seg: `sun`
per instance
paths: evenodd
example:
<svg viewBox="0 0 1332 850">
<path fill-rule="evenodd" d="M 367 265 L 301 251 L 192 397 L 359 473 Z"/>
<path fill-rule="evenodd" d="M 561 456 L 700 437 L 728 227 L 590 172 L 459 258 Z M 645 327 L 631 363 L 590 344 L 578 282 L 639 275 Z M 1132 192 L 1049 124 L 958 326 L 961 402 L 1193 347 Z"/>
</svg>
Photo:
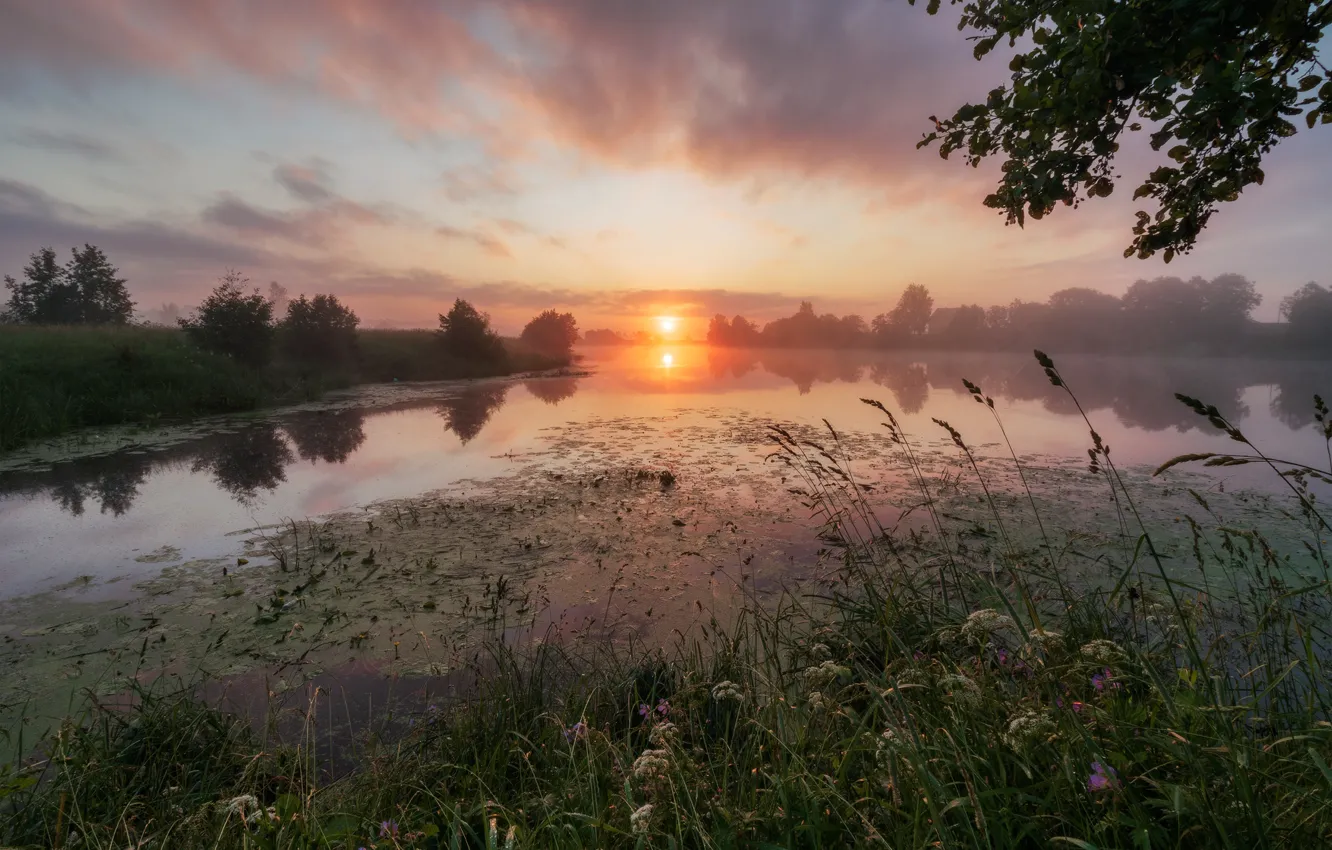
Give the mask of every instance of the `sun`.
<svg viewBox="0 0 1332 850">
<path fill-rule="evenodd" d="M 676 329 L 678 325 L 678 321 L 675 317 L 664 316 L 657 319 L 657 323 L 659 328 L 663 333 L 668 334 L 673 333 Z"/>
</svg>

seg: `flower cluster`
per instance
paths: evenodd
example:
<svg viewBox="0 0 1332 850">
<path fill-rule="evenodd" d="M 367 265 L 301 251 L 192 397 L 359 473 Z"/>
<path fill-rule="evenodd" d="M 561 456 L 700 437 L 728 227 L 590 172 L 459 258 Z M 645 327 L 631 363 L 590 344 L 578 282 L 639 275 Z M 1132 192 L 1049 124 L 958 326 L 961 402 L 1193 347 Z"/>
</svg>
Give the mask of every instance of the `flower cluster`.
<svg viewBox="0 0 1332 850">
<path fill-rule="evenodd" d="M 1034 628 L 1028 633 L 1028 647 L 1042 654 L 1048 654 L 1058 649 L 1063 639 L 1062 635 L 1057 631 Z"/>
<path fill-rule="evenodd" d="M 822 690 L 842 676 L 849 676 L 850 672 L 849 668 L 838 665 L 834 661 L 828 660 L 817 665 L 806 668 L 803 672 L 804 682 L 813 690 Z"/>
<path fill-rule="evenodd" d="M 960 629 L 962 636 L 970 640 L 980 642 L 986 640 L 990 634 L 995 632 L 1015 629 L 1015 624 L 1011 618 L 993 609 L 980 609 L 970 614 Z"/>
<path fill-rule="evenodd" d="M 646 718 L 652 715 L 654 712 L 661 717 L 664 718 L 669 715 L 671 707 L 668 701 L 664 699 L 659 699 L 655 708 L 650 707 L 647 703 L 643 703 L 638 706 L 638 714 L 642 717 Z"/>
<path fill-rule="evenodd" d="M 1123 652 L 1121 648 L 1110 640 L 1098 639 L 1089 642 L 1080 648 L 1080 654 L 1085 658 L 1095 663 L 1105 665 L 1113 663 L 1123 658 Z"/>
<path fill-rule="evenodd" d="M 739 685 L 727 680 L 718 683 L 712 688 L 711 695 L 714 700 L 720 702 L 732 702 L 739 703 L 743 702 L 745 698 L 744 694 Z"/>
<path fill-rule="evenodd" d="M 889 767 L 901 746 L 901 739 L 895 730 L 887 728 L 878 739 L 876 749 L 876 761 L 880 767 Z"/>
<path fill-rule="evenodd" d="M 645 786 L 655 786 L 665 781 L 670 769 L 669 751 L 664 749 L 647 749 L 634 762 L 632 768 L 632 775 L 636 781 Z"/>
<path fill-rule="evenodd" d="M 645 834 L 649 830 L 654 807 L 649 803 L 639 808 L 630 815 L 630 821 L 631 829 L 634 834 Z"/>
<path fill-rule="evenodd" d="M 1033 712 L 1026 712 L 1016 716 L 1011 720 L 1003 737 L 1006 744 L 1015 750 L 1022 750 L 1032 743 L 1047 739 L 1055 733 L 1056 727 L 1053 721 L 1047 716 Z"/>
<path fill-rule="evenodd" d="M 978 685 L 972 680 L 963 674 L 951 674 L 940 677 L 939 686 L 948 700 L 960 706 L 974 706 L 979 704 L 981 694 Z"/>
<path fill-rule="evenodd" d="M 672 722 L 667 721 L 653 726 L 649 732 L 648 740 L 654 747 L 665 748 L 670 744 L 679 742 L 680 735 L 678 727 Z"/>
<path fill-rule="evenodd" d="M 818 691 L 814 691 L 808 694 L 808 703 L 811 713 L 818 714 L 828 710 L 829 706 L 828 702 L 824 697 L 822 693 Z"/>
</svg>

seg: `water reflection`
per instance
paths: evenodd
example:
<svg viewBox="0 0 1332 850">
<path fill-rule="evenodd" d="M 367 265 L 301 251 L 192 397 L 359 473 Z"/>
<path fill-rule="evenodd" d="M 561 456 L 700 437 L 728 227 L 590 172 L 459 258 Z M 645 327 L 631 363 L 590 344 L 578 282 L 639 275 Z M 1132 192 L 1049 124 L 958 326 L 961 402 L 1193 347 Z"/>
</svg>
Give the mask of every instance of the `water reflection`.
<svg viewBox="0 0 1332 850">
<path fill-rule="evenodd" d="M 1148 431 L 1209 429 L 1206 423 L 1177 401 L 1173 394 L 1181 392 L 1207 401 L 1237 423 L 1252 414 L 1242 399 L 1245 388 L 1260 385 L 1275 387 L 1270 413 L 1291 429 L 1304 428 L 1312 421 L 1312 394 L 1332 390 L 1328 364 L 1320 362 L 1163 358 L 1098 357 L 1084 356 L 1059 357 L 1060 365 L 1087 410 L 1111 410 L 1124 425 Z M 914 415 L 929 404 L 931 391 L 963 392 L 962 378 L 977 382 L 990 396 L 1010 401 L 1035 401 L 1052 414 L 1073 415 L 1077 410 L 1066 392 L 1051 385 L 1032 357 L 1008 354 L 988 355 L 934 352 L 917 356 L 876 352 L 708 349 L 708 372 L 713 380 L 746 378 L 757 370 L 789 380 L 803 396 L 819 384 L 871 382 L 888 390 L 900 412 Z"/>
<path fill-rule="evenodd" d="M 578 379 L 571 377 L 526 380 L 523 384 L 524 388 L 535 397 L 547 404 L 554 406 L 574 395 L 578 388 Z"/>
<path fill-rule="evenodd" d="M 295 461 L 295 455 L 274 423 L 260 423 L 234 434 L 230 434 L 215 442 L 195 459 L 191 467 L 194 473 L 208 472 L 219 488 L 229 493 L 243 504 L 252 504 L 262 490 L 271 491 L 286 480 L 285 467 Z"/>
<path fill-rule="evenodd" d="M 356 482 L 378 475 L 402 488 L 417 486 L 405 466 L 420 467 L 404 457 L 440 443 L 437 415 L 458 443 L 443 442 L 458 456 L 449 469 L 495 454 L 492 444 L 458 451 L 478 438 L 505 405 L 527 405 L 497 437 L 499 442 L 530 438 L 545 424 L 577 421 L 578 417 L 644 409 L 653 395 L 671 396 L 671 403 L 702 410 L 715 406 L 729 393 L 748 393 L 745 404 L 774 417 L 838 415 L 801 398 L 823 384 L 838 388 L 820 402 L 845 397 L 851 408 L 859 396 L 877 396 L 901 414 L 930 414 L 932 406 L 957 401 L 966 377 L 996 399 L 1024 407 L 1030 429 L 1033 416 L 1054 424 L 1077 413 L 1066 393 L 1052 386 L 1031 357 L 1006 354 L 753 350 L 674 346 L 629 348 L 592 353 L 596 377 L 529 378 L 519 382 L 485 381 L 376 408 L 296 412 L 238 425 L 226 421 L 215 431 L 151 451 L 135 446 L 113 454 L 62 461 L 40 469 L 0 473 L 0 498 L 44 498 L 75 518 L 95 513 L 115 518 L 125 515 L 151 490 L 154 500 L 181 498 L 180 491 L 145 486 L 161 472 L 193 473 L 248 509 L 282 486 L 321 489 L 310 510 L 327 510 L 352 504 Z M 1080 356 L 1058 360 L 1088 412 L 1111 411 L 1145 453 L 1170 442 L 1149 432 L 1211 432 L 1209 426 L 1173 398 L 1177 390 L 1204 400 L 1241 425 L 1266 427 L 1276 440 L 1311 427 L 1313 393 L 1332 394 L 1326 362 Z M 288 473 L 298 459 L 311 465 L 346 465 L 359 455 L 357 470 Z M 398 425 L 371 428 L 368 422 L 415 410 Z M 588 394 L 583 404 L 565 404 L 580 391 Z"/>
<path fill-rule="evenodd" d="M 494 414 L 504 403 L 509 387 L 508 383 L 489 383 L 474 385 L 440 403 L 439 412 L 444 419 L 446 428 L 456 434 L 464 445 L 476 437 Z"/>
<path fill-rule="evenodd" d="M 284 421 L 283 428 L 296 446 L 296 450 L 301 459 L 312 462 L 343 463 L 365 442 L 364 412 L 359 410 L 333 412 L 323 411 L 301 414 Z"/>
</svg>

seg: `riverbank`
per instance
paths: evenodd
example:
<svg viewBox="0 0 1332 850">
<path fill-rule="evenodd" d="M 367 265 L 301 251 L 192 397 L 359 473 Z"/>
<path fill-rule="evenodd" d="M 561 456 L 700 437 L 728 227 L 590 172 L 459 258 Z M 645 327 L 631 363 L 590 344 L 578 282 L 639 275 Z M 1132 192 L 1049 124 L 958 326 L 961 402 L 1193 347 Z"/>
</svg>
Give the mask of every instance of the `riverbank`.
<svg viewBox="0 0 1332 850">
<path fill-rule="evenodd" d="M 358 332 L 359 360 L 354 371 L 318 372 L 279 362 L 257 373 L 224 356 L 198 350 L 179 329 L 151 327 L 37 327 L 1 326 L 0 331 L 0 451 L 10 450 L 31 440 L 59 435 L 83 427 L 128 424 L 150 424 L 311 400 L 328 390 L 360 383 L 445 380 L 499 376 L 568 366 L 568 360 L 541 355 L 513 340 L 504 340 L 508 357 L 503 364 L 463 362 L 440 351 L 433 332 L 421 330 L 370 330 Z"/>
</svg>

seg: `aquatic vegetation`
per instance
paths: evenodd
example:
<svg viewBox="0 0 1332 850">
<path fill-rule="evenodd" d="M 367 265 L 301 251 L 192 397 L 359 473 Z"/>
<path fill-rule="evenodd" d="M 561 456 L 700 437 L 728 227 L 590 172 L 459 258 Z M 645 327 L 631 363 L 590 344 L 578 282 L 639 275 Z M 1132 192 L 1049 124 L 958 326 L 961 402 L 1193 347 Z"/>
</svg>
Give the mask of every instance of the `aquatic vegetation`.
<svg viewBox="0 0 1332 850">
<path fill-rule="evenodd" d="M 219 625 L 203 627 L 198 605 L 124 626 L 115 648 L 132 669 L 164 671 L 176 656 L 162 618 L 190 619 L 229 663 L 268 662 L 262 723 L 253 724 L 195 698 L 211 685 L 172 690 L 165 676 L 116 707 L 103 694 L 29 759 L 0 776 L 4 841 L 39 846 L 371 847 L 924 846 L 1252 847 L 1327 844 L 1332 835 L 1327 799 L 1332 747 L 1326 667 L 1332 597 L 1302 503 L 1232 494 L 1189 495 L 1186 476 L 1157 504 L 1162 485 L 1115 466 L 1105 441 L 1090 437 L 1098 472 L 1025 468 L 1025 474 L 920 446 L 890 417 L 887 440 L 784 426 L 772 439 L 793 496 L 814 516 L 827 557 L 789 589 L 761 593 L 738 570 L 730 585 L 740 605 L 726 612 L 689 594 L 671 603 L 662 587 L 681 578 L 642 579 L 663 562 L 647 550 L 676 541 L 671 558 L 744 558 L 725 519 L 693 505 L 690 474 L 667 491 L 628 468 L 569 469 L 545 482 L 526 481 L 528 499 L 435 498 L 271 530 L 253 540 L 250 566 L 218 579 L 222 564 L 170 567 L 159 584 L 165 595 L 205 592 Z M 300 668 L 354 653 L 411 691 L 449 682 L 450 700 L 433 692 L 376 705 L 375 723 L 352 734 L 333 717 L 343 699 Z M 629 622 L 635 608 L 672 604 L 701 611 L 692 629 L 649 644 L 605 624 Z M 534 615 L 562 581 L 584 591 L 584 627 L 562 631 Z M 893 490 L 875 469 L 918 477 Z M 234 603 L 218 596 L 232 581 L 246 589 Z M 53 633 L 14 653 L 57 647 Z M 1044 512 L 1043 528 L 1027 529 L 1032 507 Z M 964 482 L 987 475 L 986 491 Z"/>
</svg>

